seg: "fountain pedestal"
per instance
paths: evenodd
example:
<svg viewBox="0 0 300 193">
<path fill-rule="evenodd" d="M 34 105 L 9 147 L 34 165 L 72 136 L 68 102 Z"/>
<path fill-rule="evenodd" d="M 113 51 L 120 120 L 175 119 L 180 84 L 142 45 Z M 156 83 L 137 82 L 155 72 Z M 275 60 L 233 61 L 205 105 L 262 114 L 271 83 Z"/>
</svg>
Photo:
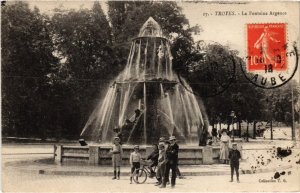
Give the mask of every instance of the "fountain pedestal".
<svg viewBox="0 0 300 193">
<path fill-rule="evenodd" d="M 208 165 L 212 164 L 214 163 L 213 156 L 213 148 L 210 146 L 205 146 L 204 148 L 203 146 L 202 155 L 203 164 Z"/>
<path fill-rule="evenodd" d="M 110 151 L 111 147 L 99 144 L 100 145 L 84 146 L 66 146 L 58 145 L 54 154 L 56 163 L 79 163 L 89 165 L 96 165 L 111 166 L 111 155 Z M 211 147 L 188 146 L 180 145 L 179 156 L 179 165 L 200 165 L 204 164 L 207 165 L 217 163 L 219 162 L 219 156 L 220 148 L 215 146 Z M 130 154 L 133 150 L 133 146 L 123 146 L 123 154 L 122 165 L 129 165 L 129 160 Z M 140 146 L 140 152 L 143 158 L 146 158 L 152 151 L 152 146 L 142 145 L 144 146 Z"/>
<path fill-rule="evenodd" d="M 90 165 L 98 165 L 99 163 L 99 146 L 89 146 L 89 158 L 88 160 L 90 161 L 88 161 Z"/>
</svg>

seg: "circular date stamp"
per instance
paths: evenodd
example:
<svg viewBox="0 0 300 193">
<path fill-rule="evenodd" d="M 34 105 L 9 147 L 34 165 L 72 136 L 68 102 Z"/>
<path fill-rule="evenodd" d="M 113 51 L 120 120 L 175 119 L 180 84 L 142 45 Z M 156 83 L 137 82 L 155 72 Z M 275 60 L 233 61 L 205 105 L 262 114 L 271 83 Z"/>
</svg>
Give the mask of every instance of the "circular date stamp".
<svg viewBox="0 0 300 193">
<path fill-rule="evenodd" d="M 281 86 L 285 84 L 292 79 L 296 72 L 298 67 L 298 51 L 295 42 L 291 43 L 288 43 L 287 38 L 287 23 L 265 23 L 261 24 L 246 24 L 247 56 L 241 64 L 241 68 L 243 73 L 248 81 L 257 86 L 262 88 L 269 89 L 276 88 Z"/>
</svg>

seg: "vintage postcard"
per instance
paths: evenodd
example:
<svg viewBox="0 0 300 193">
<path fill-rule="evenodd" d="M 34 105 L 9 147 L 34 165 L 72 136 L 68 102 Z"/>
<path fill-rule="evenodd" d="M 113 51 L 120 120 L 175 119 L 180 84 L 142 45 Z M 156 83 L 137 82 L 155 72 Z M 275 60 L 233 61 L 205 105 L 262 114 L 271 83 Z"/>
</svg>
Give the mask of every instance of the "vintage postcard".
<svg viewBox="0 0 300 193">
<path fill-rule="evenodd" d="M 300 91 L 299 50 L 300 2 L 295 1 L 128 1 L 1 1 L 1 154 L 2 166 L 1 191 L 6 192 L 289 192 L 300 191 Z"/>
</svg>

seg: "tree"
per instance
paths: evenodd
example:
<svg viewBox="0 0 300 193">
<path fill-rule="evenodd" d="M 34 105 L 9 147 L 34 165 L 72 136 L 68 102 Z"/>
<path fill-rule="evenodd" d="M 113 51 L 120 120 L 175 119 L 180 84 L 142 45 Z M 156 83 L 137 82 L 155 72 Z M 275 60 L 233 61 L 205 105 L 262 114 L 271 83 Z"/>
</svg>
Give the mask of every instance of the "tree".
<svg viewBox="0 0 300 193">
<path fill-rule="evenodd" d="M 272 99 L 270 100 L 270 104 L 272 108 L 274 116 L 275 121 L 284 123 L 289 126 L 293 125 L 292 124 L 292 108 L 296 108 L 292 106 L 292 88 L 293 90 L 293 96 L 294 104 L 296 104 L 299 99 L 299 93 L 300 95 L 299 86 L 295 80 L 293 80 L 278 88 L 277 89 L 271 90 L 270 95 L 272 95 Z M 295 113 L 295 118 L 296 120 L 299 118 L 299 114 L 296 110 Z"/>
<path fill-rule="evenodd" d="M 53 88 L 56 92 L 55 96 L 52 96 L 52 100 L 59 102 L 53 107 L 58 114 L 53 116 L 58 118 L 57 126 L 61 128 L 59 131 L 60 135 L 69 138 L 74 138 L 78 137 L 84 125 L 86 120 L 94 107 L 96 102 L 109 83 L 116 74 L 118 66 L 115 63 L 115 54 L 112 48 L 111 31 L 109 24 L 101 8 L 99 2 L 95 2 L 92 9 L 67 10 L 56 9 L 56 12 L 52 18 L 53 28 L 53 40 L 57 50 L 57 54 L 61 60 L 61 64 L 55 73 L 51 74 L 51 79 L 53 83 Z"/>
<path fill-rule="evenodd" d="M 205 52 L 200 53 L 198 49 L 193 50 L 191 59 L 187 63 L 185 76 L 191 84 L 191 86 L 195 94 L 201 96 L 207 109 L 208 117 L 210 117 L 210 123 L 213 125 L 216 119 L 224 123 L 228 124 L 228 128 L 232 121 L 230 117 L 230 112 L 234 111 L 240 126 L 240 121 L 254 122 L 265 119 L 263 111 L 266 108 L 263 100 L 265 96 L 265 91 L 262 89 L 254 86 L 245 79 L 243 73 L 239 67 L 242 59 L 237 56 L 237 51 L 231 50 L 229 47 L 214 43 L 206 45 Z M 212 95 L 208 95 L 207 93 L 212 93 Z"/>
<path fill-rule="evenodd" d="M 113 53 L 111 47 L 111 31 L 108 23 L 99 3 L 100 2 L 95 2 L 93 6 L 92 10 L 84 9 L 77 11 L 73 10 L 69 11 L 65 11 L 57 9 L 52 19 L 53 24 L 54 40 L 59 56 L 64 60 L 64 64 L 68 69 L 72 77 L 82 79 L 91 78 L 95 79 L 104 78 L 109 78 L 113 74 L 112 57 Z"/>
<path fill-rule="evenodd" d="M 44 96 L 48 94 L 48 74 L 53 71 L 53 67 L 59 62 L 53 54 L 54 48 L 52 42 L 49 28 L 50 24 L 50 20 L 47 16 L 40 14 L 38 9 L 30 10 L 28 4 L 24 2 L 13 2 L 1 7 L 2 15 L 1 19 L 2 23 L 1 33 L 2 35 L 2 79 L 2 125 L 4 135 L 35 136 L 45 136 L 45 123 L 43 118 L 46 110 L 47 100 Z"/>
</svg>

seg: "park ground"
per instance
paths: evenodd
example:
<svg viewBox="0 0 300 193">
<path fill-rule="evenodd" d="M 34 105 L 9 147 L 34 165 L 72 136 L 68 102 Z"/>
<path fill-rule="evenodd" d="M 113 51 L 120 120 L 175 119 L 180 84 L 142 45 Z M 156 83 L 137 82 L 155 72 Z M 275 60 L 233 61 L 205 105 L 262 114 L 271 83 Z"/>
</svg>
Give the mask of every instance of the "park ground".
<svg viewBox="0 0 300 193">
<path fill-rule="evenodd" d="M 160 189 L 156 187 L 154 179 L 148 179 L 145 184 L 129 184 L 129 176 L 121 176 L 121 180 L 111 180 L 111 176 L 68 175 L 50 175 L 40 174 L 33 170 L 21 170 L 17 163 L 24 161 L 37 160 L 51 157 L 53 152 L 53 145 L 30 145 L 4 144 L 2 147 L 2 186 L 1 190 L 4 192 L 203 192 L 207 191 L 211 192 L 216 191 L 222 192 L 245 191 L 300 191 L 300 169 L 299 164 L 293 163 L 299 159 L 299 152 L 294 151 L 292 155 L 280 160 L 274 161 L 273 170 L 248 174 L 241 174 L 240 179 L 240 183 L 234 182 L 230 184 L 230 175 L 224 175 L 185 176 L 185 179 L 178 179 L 175 189 L 171 189 L 168 185 L 166 189 Z M 274 180 L 274 175 L 277 170 L 279 173 L 286 172 L 278 179 Z M 243 148 L 257 148 L 260 144 L 243 145 Z M 246 170 L 251 167 L 246 161 L 242 165 Z M 245 159 L 251 160 L 255 153 L 250 153 Z M 291 163 L 291 168 L 285 169 L 281 166 L 286 166 L 287 163 Z M 227 167 L 223 165 L 217 164 L 216 167 Z M 255 156 L 259 157 L 261 152 Z M 266 146 L 265 143 L 260 146 Z"/>
</svg>

